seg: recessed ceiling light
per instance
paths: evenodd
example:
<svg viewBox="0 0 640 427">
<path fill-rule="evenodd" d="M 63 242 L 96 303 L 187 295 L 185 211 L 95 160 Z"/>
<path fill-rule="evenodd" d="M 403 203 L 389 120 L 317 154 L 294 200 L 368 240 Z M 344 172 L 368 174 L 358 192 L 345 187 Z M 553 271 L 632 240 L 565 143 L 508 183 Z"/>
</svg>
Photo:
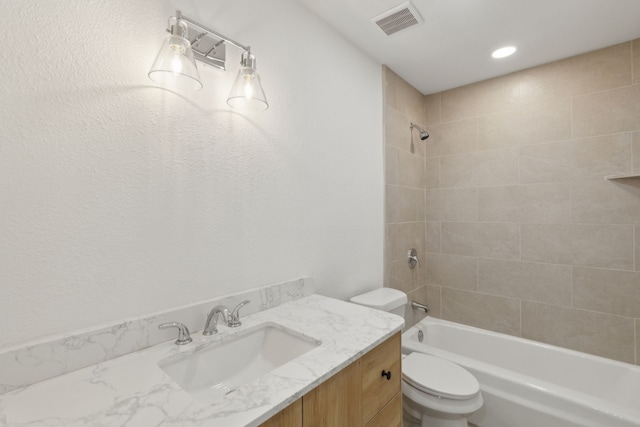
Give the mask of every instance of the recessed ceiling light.
<svg viewBox="0 0 640 427">
<path fill-rule="evenodd" d="M 492 57 L 498 59 L 507 57 L 513 54 L 517 50 L 516 47 L 512 46 L 506 46 L 508 47 L 503 47 L 496 50 L 492 53 Z"/>
</svg>

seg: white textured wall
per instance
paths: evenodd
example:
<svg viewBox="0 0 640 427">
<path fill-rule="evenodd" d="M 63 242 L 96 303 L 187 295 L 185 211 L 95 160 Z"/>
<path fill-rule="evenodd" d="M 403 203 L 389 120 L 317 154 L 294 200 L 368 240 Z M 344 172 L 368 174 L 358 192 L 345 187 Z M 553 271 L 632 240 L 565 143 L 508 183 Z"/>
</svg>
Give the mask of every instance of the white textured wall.
<svg viewBox="0 0 640 427">
<path fill-rule="evenodd" d="M 314 276 L 318 293 L 340 297 L 381 285 L 383 236 L 382 101 L 380 68 L 293 0 L 158 1 L 134 0 L 53 2 L 42 0 L 0 0 L 3 38 L 0 73 L 0 348 L 53 335 L 301 276 Z M 266 113 L 241 114 L 227 108 L 225 100 L 235 74 L 239 51 L 229 47 L 229 72 L 201 68 L 204 90 L 183 96 L 156 88 L 146 75 L 163 38 L 166 21 L 175 9 L 253 47 L 271 107 Z"/>
</svg>

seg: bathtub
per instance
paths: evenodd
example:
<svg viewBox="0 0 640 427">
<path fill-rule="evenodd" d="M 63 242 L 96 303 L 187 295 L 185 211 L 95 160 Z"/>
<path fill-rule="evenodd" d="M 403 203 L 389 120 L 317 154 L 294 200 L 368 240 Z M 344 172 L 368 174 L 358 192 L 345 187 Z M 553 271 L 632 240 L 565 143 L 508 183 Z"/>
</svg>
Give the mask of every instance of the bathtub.
<svg viewBox="0 0 640 427">
<path fill-rule="evenodd" d="M 438 319 L 428 317 L 402 333 L 402 353 L 422 352 L 450 360 L 464 367 L 479 380 L 485 403 L 482 409 L 470 417 L 469 421 L 481 427 L 640 427 L 640 367 L 554 346 Z M 419 331 L 423 331 L 423 342 L 418 342 Z"/>
</svg>

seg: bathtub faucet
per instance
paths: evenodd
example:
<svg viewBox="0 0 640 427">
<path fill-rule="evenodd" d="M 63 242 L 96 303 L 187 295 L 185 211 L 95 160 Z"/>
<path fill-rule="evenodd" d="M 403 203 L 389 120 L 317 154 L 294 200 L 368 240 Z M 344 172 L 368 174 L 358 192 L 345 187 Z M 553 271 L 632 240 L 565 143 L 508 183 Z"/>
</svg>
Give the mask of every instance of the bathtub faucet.
<svg viewBox="0 0 640 427">
<path fill-rule="evenodd" d="M 415 301 L 412 301 L 411 304 L 412 308 L 422 310 L 426 313 L 430 312 L 429 311 L 429 309 L 427 305 L 422 304 Z"/>
</svg>

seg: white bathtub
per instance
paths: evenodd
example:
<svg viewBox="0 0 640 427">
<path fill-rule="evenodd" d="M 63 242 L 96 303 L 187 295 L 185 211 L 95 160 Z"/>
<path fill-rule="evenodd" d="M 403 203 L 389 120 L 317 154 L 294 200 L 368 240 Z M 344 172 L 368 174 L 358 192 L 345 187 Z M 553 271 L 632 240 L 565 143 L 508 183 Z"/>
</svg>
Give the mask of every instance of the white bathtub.
<svg viewBox="0 0 640 427">
<path fill-rule="evenodd" d="M 428 317 L 403 333 L 402 340 L 402 353 L 419 352 L 430 354 L 450 360 L 464 367 L 474 375 L 480 383 L 485 403 L 482 409 L 468 419 L 480 427 L 640 427 L 640 366 L 628 364 L 536 342 L 442 320 Z M 425 336 L 421 344 L 418 339 L 420 329 Z"/>
</svg>

